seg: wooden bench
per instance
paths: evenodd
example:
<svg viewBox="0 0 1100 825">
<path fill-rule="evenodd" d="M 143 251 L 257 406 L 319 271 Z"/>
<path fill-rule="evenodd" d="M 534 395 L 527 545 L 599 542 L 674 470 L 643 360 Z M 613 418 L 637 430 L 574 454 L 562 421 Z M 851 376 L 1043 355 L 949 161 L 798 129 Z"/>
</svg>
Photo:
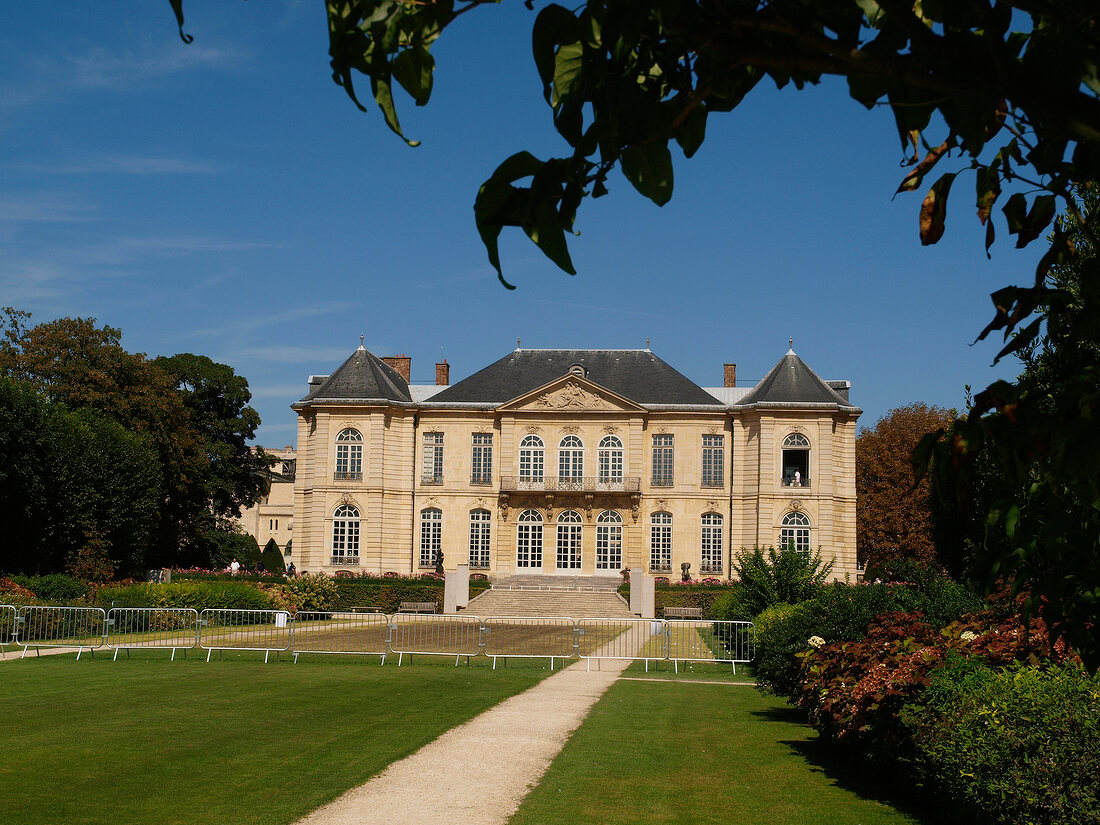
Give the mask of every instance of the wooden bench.
<svg viewBox="0 0 1100 825">
<path fill-rule="evenodd" d="M 399 608 L 399 613 L 429 613 L 433 614 L 438 612 L 437 606 L 437 602 L 401 602 Z"/>
<path fill-rule="evenodd" d="M 664 607 L 663 612 L 664 618 L 669 619 L 703 619 L 703 609 L 690 607 Z"/>
</svg>

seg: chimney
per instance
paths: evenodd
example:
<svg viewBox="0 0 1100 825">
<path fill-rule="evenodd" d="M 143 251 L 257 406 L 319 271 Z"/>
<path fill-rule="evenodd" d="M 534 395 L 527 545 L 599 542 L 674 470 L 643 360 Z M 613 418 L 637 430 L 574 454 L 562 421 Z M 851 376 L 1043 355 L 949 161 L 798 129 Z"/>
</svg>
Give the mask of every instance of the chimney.
<svg viewBox="0 0 1100 825">
<path fill-rule="evenodd" d="M 449 365 L 445 359 L 441 362 L 436 364 L 436 386 L 445 386 L 449 385 Z"/>
<path fill-rule="evenodd" d="M 736 363 L 726 363 L 724 366 L 724 382 L 723 386 L 727 388 L 731 388 L 736 386 Z"/>
<path fill-rule="evenodd" d="M 402 354 L 398 356 L 388 356 L 382 358 L 383 362 L 390 366 L 404 379 L 407 384 L 411 379 L 411 357 Z"/>
</svg>

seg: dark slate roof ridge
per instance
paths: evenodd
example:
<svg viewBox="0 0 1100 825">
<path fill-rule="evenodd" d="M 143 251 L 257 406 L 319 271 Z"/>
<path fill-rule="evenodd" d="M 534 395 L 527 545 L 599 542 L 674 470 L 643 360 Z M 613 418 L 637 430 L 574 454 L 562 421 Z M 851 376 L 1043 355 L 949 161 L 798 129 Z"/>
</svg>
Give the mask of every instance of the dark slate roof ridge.
<svg viewBox="0 0 1100 825">
<path fill-rule="evenodd" d="M 321 400 L 339 400 L 412 402 L 407 383 L 396 370 L 360 345 L 347 359 L 318 386 L 297 403 L 301 404 Z"/>
<path fill-rule="evenodd" d="M 786 406 L 802 404 L 825 404 L 854 409 L 858 409 L 820 378 L 791 348 L 785 355 L 751 391 L 733 406 L 738 407 L 773 404 Z"/>
<path fill-rule="evenodd" d="M 643 407 L 658 404 L 698 405 L 724 407 L 719 401 L 647 349 L 525 349 L 517 348 L 496 361 L 430 398 L 432 404 L 471 402 L 504 404 L 568 374 L 572 365 L 578 363 L 585 367 L 587 380 Z"/>
</svg>

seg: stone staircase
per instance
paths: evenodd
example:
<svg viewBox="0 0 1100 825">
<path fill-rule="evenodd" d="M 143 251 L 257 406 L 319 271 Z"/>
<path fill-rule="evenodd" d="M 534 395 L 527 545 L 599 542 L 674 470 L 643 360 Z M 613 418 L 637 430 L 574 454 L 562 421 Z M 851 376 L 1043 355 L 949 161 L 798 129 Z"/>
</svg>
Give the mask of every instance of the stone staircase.
<svg viewBox="0 0 1100 825">
<path fill-rule="evenodd" d="M 613 588 L 600 590 L 532 589 L 504 589 L 495 582 L 493 588 L 473 598 L 463 612 L 483 618 L 494 617 L 557 617 L 584 618 L 635 618 L 625 600 L 616 593 Z"/>
</svg>

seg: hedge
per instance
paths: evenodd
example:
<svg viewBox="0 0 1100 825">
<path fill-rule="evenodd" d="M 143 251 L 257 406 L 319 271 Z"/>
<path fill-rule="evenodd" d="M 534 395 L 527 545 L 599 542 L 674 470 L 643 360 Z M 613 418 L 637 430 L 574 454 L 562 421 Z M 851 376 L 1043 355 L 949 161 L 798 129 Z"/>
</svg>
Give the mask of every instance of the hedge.
<svg viewBox="0 0 1100 825">
<path fill-rule="evenodd" d="M 15 575 L 10 577 L 12 581 L 33 593 L 37 600 L 43 603 L 66 604 L 85 599 L 89 588 L 88 583 L 79 579 L 63 574 L 51 574 L 39 576 L 33 576 Z"/>
<path fill-rule="evenodd" d="M 1017 663 L 996 671 L 977 660 L 951 654 L 941 669 L 934 671 L 919 704 L 907 706 L 904 717 L 912 727 L 919 768 L 927 788 L 943 798 L 945 810 L 953 811 L 957 822 L 997 825 L 1021 822 L 1037 822 L 1077 825 L 1100 822 L 1097 779 L 1100 775 L 1100 674 L 1090 676 L 1077 662 L 1045 668 Z"/>
<path fill-rule="evenodd" d="M 123 586 L 103 586 L 96 593 L 96 604 L 107 611 L 112 607 L 157 608 L 192 608 L 200 611 L 207 608 L 244 609 L 270 609 L 271 602 L 267 594 L 251 584 L 244 582 L 183 581 L 160 584 L 156 583 L 142 583 Z"/>
<path fill-rule="evenodd" d="M 655 608 L 657 617 L 662 616 L 664 607 L 679 607 L 702 608 L 706 618 L 713 618 L 713 605 L 718 598 L 730 591 L 730 584 L 724 581 L 720 584 L 708 585 L 700 584 L 670 585 L 656 585 L 655 590 Z M 630 588 L 629 583 L 618 587 L 618 592 L 629 601 Z"/>
<path fill-rule="evenodd" d="M 386 613 L 394 613 L 398 611 L 401 602 L 436 602 L 438 610 L 442 610 L 444 598 L 444 584 L 442 580 L 407 578 L 355 578 L 335 578 L 338 594 L 335 609 L 346 610 L 354 606 L 376 607 Z M 470 598 L 491 587 L 489 581 L 470 581 Z"/>
</svg>

